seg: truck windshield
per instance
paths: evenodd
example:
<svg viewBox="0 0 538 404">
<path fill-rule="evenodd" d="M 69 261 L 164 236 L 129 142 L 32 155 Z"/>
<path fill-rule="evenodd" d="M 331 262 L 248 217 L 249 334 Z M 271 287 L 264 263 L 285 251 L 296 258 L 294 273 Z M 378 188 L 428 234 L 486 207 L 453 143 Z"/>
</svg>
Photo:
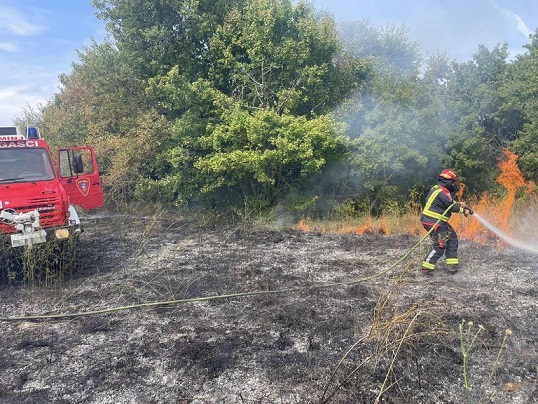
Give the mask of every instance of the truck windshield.
<svg viewBox="0 0 538 404">
<path fill-rule="evenodd" d="M 47 150 L 40 148 L 10 148 L 8 149 L 0 149 L 0 183 L 19 182 L 23 182 L 28 181 L 30 182 L 52 180 L 56 176 Z"/>
</svg>

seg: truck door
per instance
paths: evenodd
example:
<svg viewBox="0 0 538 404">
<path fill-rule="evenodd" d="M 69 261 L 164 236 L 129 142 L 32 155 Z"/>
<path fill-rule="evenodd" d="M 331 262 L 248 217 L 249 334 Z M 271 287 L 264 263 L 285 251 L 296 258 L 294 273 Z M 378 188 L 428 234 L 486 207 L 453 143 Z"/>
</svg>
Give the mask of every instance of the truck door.
<svg viewBox="0 0 538 404">
<path fill-rule="evenodd" d="M 98 170 L 96 158 L 94 150 L 91 146 L 82 146 L 58 150 L 58 170 L 60 181 L 67 193 L 71 204 L 78 205 L 85 209 L 93 209 L 103 206 L 104 202 L 102 186 Z"/>
</svg>

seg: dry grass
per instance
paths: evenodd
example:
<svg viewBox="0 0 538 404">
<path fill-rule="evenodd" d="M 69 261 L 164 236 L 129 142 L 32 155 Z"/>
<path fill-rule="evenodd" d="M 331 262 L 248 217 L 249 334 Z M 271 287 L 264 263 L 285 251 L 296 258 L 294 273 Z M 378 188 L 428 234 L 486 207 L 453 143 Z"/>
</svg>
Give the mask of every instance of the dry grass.
<svg viewBox="0 0 538 404">
<path fill-rule="evenodd" d="M 423 230 L 418 220 L 420 216 L 420 212 L 411 212 L 403 215 L 385 215 L 378 217 L 369 216 L 351 217 L 337 220 L 325 219 L 320 219 L 316 220 L 309 218 L 302 218 L 294 227 L 295 229 L 325 233 L 346 234 L 358 234 L 356 235 L 369 234 L 398 235 L 421 235 Z"/>
<path fill-rule="evenodd" d="M 326 385 L 320 403 L 328 403 L 338 390 L 359 373 L 364 374 L 370 374 L 380 369 L 385 373 L 374 402 L 379 403 L 386 392 L 392 388 L 398 388 L 399 380 L 403 377 L 394 375 L 394 367 L 398 361 L 404 361 L 408 359 L 400 359 L 400 353 L 412 351 L 418 344 L 430 341 L 439 341 L 454 333 L 443 321 L 443 306 L 437 301 L 427 301 L 409 302 L 403 298 L 402 290 L 406 288 L 407 276 L 410 266 L 408 265 L 404 270 L 393 276 L 387 289 L 381 291 L 372 315 L 372 319 L 365 333 L 349 348 L 336 365 Z M 341 376 L 337 377 L 340 372 Z"/>
<path fill-rule="evenodd" d="M 2 283 L 26 283 L 32 285 L 49 285 L 62 282 L 73 275 L 76 270 L 77 257 L 76 256 L 78 239 L 74 238 L 64 242 L 54 241 L 36 245 L 31 247 L 22 247 L 12 248 L 7 240 L 3 243 L 0 253 L 2 257 L 1 279 Z"/>
</svg>

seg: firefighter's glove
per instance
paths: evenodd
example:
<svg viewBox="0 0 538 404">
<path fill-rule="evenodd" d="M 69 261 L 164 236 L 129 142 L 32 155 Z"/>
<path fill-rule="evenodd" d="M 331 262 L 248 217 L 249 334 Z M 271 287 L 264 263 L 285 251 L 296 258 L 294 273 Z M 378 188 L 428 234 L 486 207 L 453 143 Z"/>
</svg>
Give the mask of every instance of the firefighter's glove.
<svg viewBox="0 0 538 404">
<path fill-rule="evenodd" d="M 465 217 L 469 217 L 467 216 L 472 215 L 474 214 L 474 211 L 468 207 L 466 207 L 465 209 L 464 207 L 464 212 L 463 212 Z"/>
</svg>

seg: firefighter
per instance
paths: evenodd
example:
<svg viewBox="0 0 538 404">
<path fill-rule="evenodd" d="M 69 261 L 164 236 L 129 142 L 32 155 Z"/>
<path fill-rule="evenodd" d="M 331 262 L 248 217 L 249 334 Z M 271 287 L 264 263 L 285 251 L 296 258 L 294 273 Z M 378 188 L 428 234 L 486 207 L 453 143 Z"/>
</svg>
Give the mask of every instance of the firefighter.
<svg viewBox="0 0 538 404">
<path fill-rule="evenodd" d="M 421 270 L 424 275 L 432 274 L 435 268 L 435 264 L 444 254 L 446 259 L 447 269 L 450 273 L 457 273 L 459 264 L 458 257 L 458 238 L 454 229 L 448 222 L 452 213 L 462 213 L 466 216 L 475 212 L 463 202 L 455 203 L 451 194 L 457 190 L 455 184 L 458 180 L 453 170 L 444 169 L 439 176 L 437 185 L 432 187 L 427 196 L 425 205 L 420 220 L 426 230 L 431 231 L 430 236 L 433 242 L 433 249 L 424 259 Z"/>
</svg>

